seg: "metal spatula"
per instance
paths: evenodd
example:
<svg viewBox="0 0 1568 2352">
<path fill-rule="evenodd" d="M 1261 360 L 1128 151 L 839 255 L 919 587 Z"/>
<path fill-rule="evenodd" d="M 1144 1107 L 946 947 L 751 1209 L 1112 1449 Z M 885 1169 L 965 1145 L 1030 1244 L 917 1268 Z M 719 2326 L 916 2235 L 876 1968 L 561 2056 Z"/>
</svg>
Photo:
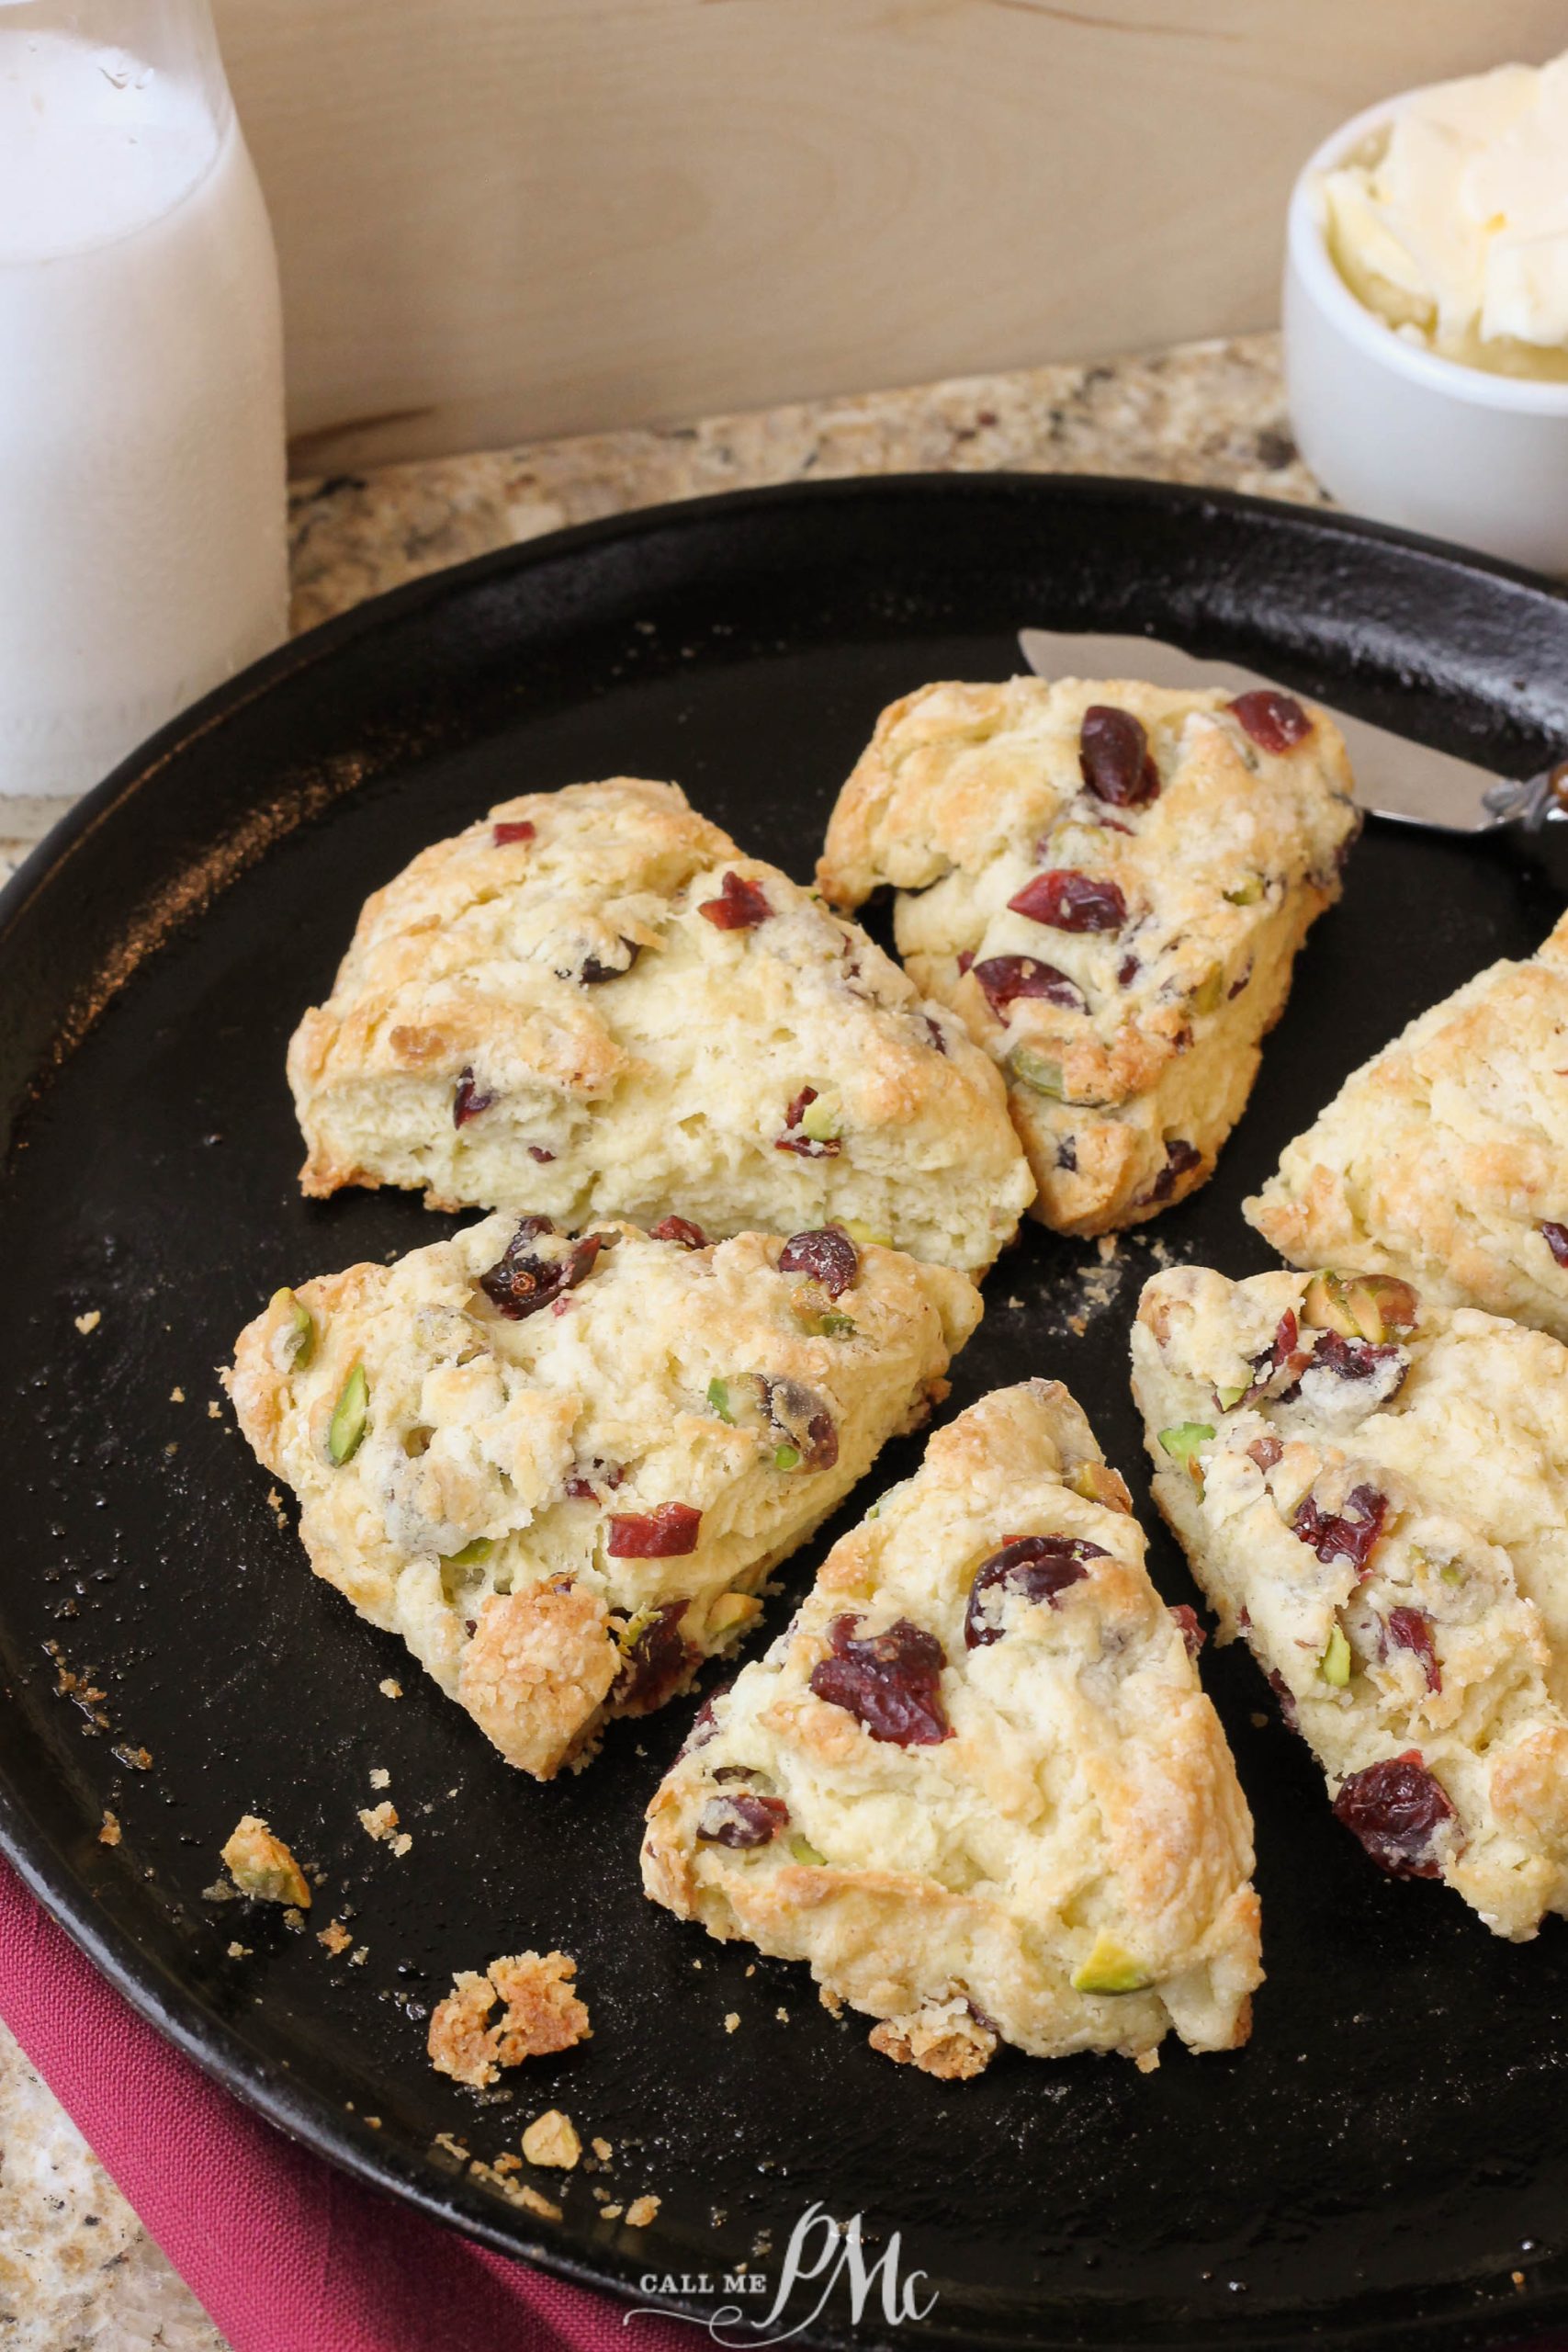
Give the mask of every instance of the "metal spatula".
<svg viewBox="0 0 1568 2352">
<path fill-rule="evenodd" d="M 1343 732 L 1358 784 L 1359 804 L 1385 818 L 1454 833 L 1483 832 L 1508 824 L 1536 832 L 1545 822 L 1568 819 L 1568 759 L 1522 782 L 1499 778 L 1475 763 L 1412 741 L 1388 729 L 1325 705 Z M 1168 641 L 1145 636 L 1085 634 L 1026 628 L 1019 632 L 1019 645 L 1029 668 L 1044 678 L 1066 676 L 1140 679 L 1163 686 L 1215 686 L 1235 695 L 1279 683 L 1235 663 L 1196 659 Z"/>
</svg>

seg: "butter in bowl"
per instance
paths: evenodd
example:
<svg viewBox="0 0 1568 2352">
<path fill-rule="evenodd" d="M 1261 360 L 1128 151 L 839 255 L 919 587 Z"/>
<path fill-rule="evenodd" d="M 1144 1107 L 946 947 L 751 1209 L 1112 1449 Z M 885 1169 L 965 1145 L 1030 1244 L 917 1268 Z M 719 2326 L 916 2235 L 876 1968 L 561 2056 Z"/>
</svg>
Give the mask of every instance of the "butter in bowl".
<svg viewBox="0 0 1568 2352">
<path fill-rule="evenodd" d="M 1514 64 L 1388 99 L 1344 126 L 1309 161 L 1295 185 L 1289 213 L 1284 296 L 1285 354 L 1290 410 L 1303 457 L 1331 493 L 1352 509 L 1541 570 L 1568 575 L 1568 53 L 1540 69 Z"/>
</svg>

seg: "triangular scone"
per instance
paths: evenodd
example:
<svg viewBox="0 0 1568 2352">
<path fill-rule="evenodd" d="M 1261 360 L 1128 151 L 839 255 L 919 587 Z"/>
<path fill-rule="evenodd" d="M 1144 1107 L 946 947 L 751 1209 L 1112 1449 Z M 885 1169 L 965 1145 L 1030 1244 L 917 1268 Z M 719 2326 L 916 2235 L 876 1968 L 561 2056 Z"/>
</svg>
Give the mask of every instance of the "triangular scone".
<svg viewBox="0 0 1568 2352">
<path fill-rule="evenodd" d="M 1280 1272 L 1235 1283 L 1210 1270 L 1183 1266 L 1146 1284 L 1133 1337 L 1134 1389 L 1147 1424 L 1156 1497 L 1221 1620 L 1222 1639 L 1241 1632 L 1327 1775 L 1337 1815 L 1393 1874 L 1443 1877 L 1503 1936 L 1529 1938 L 1545 1912 L 1568 1909 L 1568 1349 L 1545 1334 L 1469 1309 L 1438 1310 L 1395 1279 Z"/>
<path fill-rule="evenodd" d="M 791 1628 L 705 1709 L 650 1808 L 642 1870 L 649 1894 L 719 1939 L 746 1938 L 771 1954 L 808 1961 L 829 2007 L 846 2002 L 877 2019 L 874 2047 L 941 2075 L 979 2072 L 1001 2038 L 1042 2057 L 1088 2049 L 1146 2054 L 1172 2025 L 1194 2050 L 1231 2049 L 1247 2036 L 1250 1993 L 1261 1978 L 1249 1817 L 1223 1733 L 1188 1650 L 1192 1613 L 1167 1611 L 1145 1574 L 1144 1538 L 1081 1411 L 1060 1384 L 1038 1380 L 990 1394 L 931 1439 L 923 1465 L 834 1547 Z"/>
<path fill-rule="evenodd" d="M 1496 963 L 1411 1023 L 1399 1037 L 1352 1075 L 1310 1128 L 1287 1147 L 1276 1175 L 1243 1208 L 1249 1221 L 1292 1263 L 1389 1273 L 1413 1281 L 1432 1304 L 1470 1305 L 1531 1323 L 1568 1341 L 1568 916 L 1564 916 L 1531 960 Z"/>
<path fill-rule="evenodd" d="M 389 1265 L 367 1263 L 279 1294 L 241 1337 L 228 1383 L 242 1429 L 265 1465 L 295 1490 L 310 1565 L 373 1623 L 394 1632 L 511 1762 L 544 1779 L 583 1750 L 604 1714 L 648 1712 L 684 1686 L 700 1659 L 731 1645 L 759 1611 L 753 1591 L 861 1477 L 888 1437 L 919 1424 L 982 1309 L 968 1277 L 827 1231 L 705 1244 L 694 1226 L 662 1239 L 615 1224 L 569 1241 L 541 1219 L 497 1216 Z"/>
<path fill-rule="evenodd" d="M 1062 1232 L 1091 1234 L 1145 1220 L 1204 1182 L 1249 1095 L 1263 1038 L 1286 1002 L 1294 956 L 1313 921 L 1339 896 L 1339 866 L 1359 825 L 1343 739 L 1325 712 L 1265 689 L 1231 702 L 1219 691 L 1169 691 L 1137 683 L 1016 678 L 1005 684 L 930 685 L 887 708 L 833 811 L 818 879 L 834 903 L 857 908 L 880 883 L 895 885 L 897 947 L 918 989 L 954 1010 L 1007 1075 L 1011 1111 L 1039 1187 L 1034 1215 Z"/>
<path fill-rule="evenodd" d="M 519 797 L 423 854 L 367 903 L 327 1004 L 307 1012 L 289 1046 L 288 1072 L 309 1153 L 300 1181 L 310 1194 L 355 1183 L 422 1187 L 434 1206 L 513 1207 L 547 1214 L 565 1229 L 617 1215 L 649 1227 L 677 1211 L 716 1235 L 840 1223 L 931 1261 L 983 1271 L 1012 1235 L 1033 1190 L 996 1071 L 951 1014 L 922 1005 L 908 978 L 864 933 L 692 810 L 675 785 L 623 778 Z"/>
</svg>

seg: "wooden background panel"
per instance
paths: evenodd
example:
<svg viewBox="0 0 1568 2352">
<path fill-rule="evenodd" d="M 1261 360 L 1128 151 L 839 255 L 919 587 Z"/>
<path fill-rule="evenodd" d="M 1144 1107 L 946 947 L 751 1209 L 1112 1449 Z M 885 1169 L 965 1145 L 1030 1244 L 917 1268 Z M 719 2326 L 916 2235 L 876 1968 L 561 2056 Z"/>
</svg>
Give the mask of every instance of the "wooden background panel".
<svg viewBox="0 0 1568 2352">
<path fill-rule="evenodd" d="M 1298 162 L 1337 121 L 1389 90 L 1517 56 L 1540 61 L 1568 41 L 1562 0 L 218 0 L 225 55 L 277 228 L 285 286 L 294 431 L 301 463 L 323 467 L 446 451 L 1247 330 L 1274 318 L 1282 204 Z"/>
</svg>

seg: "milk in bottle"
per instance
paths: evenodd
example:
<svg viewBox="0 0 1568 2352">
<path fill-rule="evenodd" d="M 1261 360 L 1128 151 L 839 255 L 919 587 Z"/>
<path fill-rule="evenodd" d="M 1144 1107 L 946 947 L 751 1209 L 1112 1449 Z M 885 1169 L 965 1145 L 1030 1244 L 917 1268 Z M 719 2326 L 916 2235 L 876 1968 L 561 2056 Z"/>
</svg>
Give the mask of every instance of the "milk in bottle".
<svg viewBox="0 0 1568 2352">
<path fill-rule="evenodd" d="M 285 491 L 280 323 L 276 264 L 265 208 L 217 58 L 204 0 L 122 0 L 67 7 L 41 0 L 0 0 L 0 791 L 62 795 L 91 785 L 169 715 L 280 639 L 286 625 Z"/>
</svg>

